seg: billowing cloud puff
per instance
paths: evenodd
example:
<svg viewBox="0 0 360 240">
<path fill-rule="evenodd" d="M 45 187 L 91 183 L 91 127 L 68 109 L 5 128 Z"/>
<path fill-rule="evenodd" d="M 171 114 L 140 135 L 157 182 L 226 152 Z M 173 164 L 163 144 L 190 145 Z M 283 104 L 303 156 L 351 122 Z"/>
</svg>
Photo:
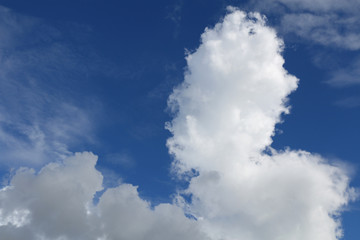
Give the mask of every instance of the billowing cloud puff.
<svg viewBox="0 0 360 240">
<path fill-rule="evenodd" d="M 93 198 L 97 191 L 102 190 L 102 174 L 95 169 L 97 157 L 90 153 L 83 153 L 72 156 L 61 163 L 51 163 L 46 166 L 37 174 L 31 169 L 20 169 L 12 179 L 10 185 L 0 191 L 0 234 L 2 240 L 19 239 L 65 239 L 93 240 L 106 239 L 165 239 L 204 239 L 198 230 L 196 222 L 185 217 L 182 210 L 176 206 L 168 204 L 161 204 L 151 209 L 149 202 L 142 200 L 138 195 L 137 188 L 128 184 L 122 184 L 116 188 L 108 189 L 101 197 L 97 205 L 93 204 Z"/>
<path fill-rule="evenodd" d="M 274 30 L 266 26 L 263 17 L 255 13 L 247 14 L 232 8 L 230 13 L 212 29 L 205 29 L 200 47 L 187 57 L 188 66 L 183 84 L 177 87 L 169 98 L 169 107 L 175 112 L 175 118 L 166 126 L 174 136 L 167 141 L 170 153 L 174 156 L 174 170 L 176 174 L 190 176 L 188 188 L 181 191 L 172 204 L 161 204 L 152 208 L 149 203 L 139 197 L 136 187 L 129 184 L 121 184 L 115 188 L 107 189 L 94 204 L 93 196 L 102 191 L 102 175 L 95 169 L 96 157 L 90 153 L 77 154 L 60 163 L 50 163 L 37 173 L 30 169 L 20 169 L 11 180 L 9 185 L 0 191 L 0 234 L 2 239 L 81 239 L 108 240 L 124 239 L 131 240 L 193 239 L 200 240 L 281 240 L 332 240 L 339 239 L 342 235 L 340 223 L 337 219 L 341 210 L 354 196 L 354 190 L 348 187 L 349 179 L 344 169 L 330 164 L 322 157 L 303 151 L 277 151 L 271 148 L 275 125 L 281 121 L 281 115 L 288 112 L 287 96 L 296 89 L 298 80 L 283 68 L 284 61 L 281 55 L 283 43 L 278 39 Z"/>
<path fill-rule="evenodd" d="M 202 43 L 195 53 L 187 56 L 188 68 L 184 83 L 176 89 L 169 99 L 169 105 L 178 114 L 168 127 L 174 136 L 167 141 L 171 153 L 175 154 L 179 163 L 187 168 L 199 168 L 203 170 L 227 170 L 228 165 L 223 163 L 231 161 L 235 164 L 248 159 L 253 154 L 257 154 L 271 144 L 275 124 L 280 121 L 280 115 L 288 110 L 285 105 L 287 95 L 297 87 L 297 79 L 287 73 L 283 67 L 284 61 L 280 53 L 283 45 L 282 41 L 276 37 L 274 30 L 265 26 L 264 19 L 258 14 L 246 14 L 242 12 L 235 12 L 226 17 L 223 22 L 216 25 L 214 29 L 206 29 L 202 37 Z"/>
<path fill-rule="evenodd" d="M 212 29 L 207 29 L 201 38 L 202 42 L 199 48 L 187 57 L 188 67 L 183 84 L 175 89 L 169 100 L 169 104 L 176 113 L 176 118 L 167 126 L 174 136 L 168 140 L 168 148 L 175 158 L 174 166 L 179 174 L 196 171 L 199 175 L 192 178 L 188 189 L 183 192 L 193 197 L 185 208 L 201 222 L 204 229 L 214 239 L 244 239 L 249 240 L 272 239 L 319 239 L 326 240 L 339 238 L 341 234 L 340 224 L 336 217 L 341 209 L 353 195 L 348 186 L 349 180 L 344 170 L 330 164 L 319 156 L 303 151 L 276 151 L 270 147 L 272 135 L 282 113 L 287 113 L 286 98 L 297 86 L 297 79 L 289 74 L 283 67 L 284 61 L 281 55 L 283 43 L 277 37 L 274 31 L 265 25 L 264 20 L 259 14 L 248 14 L 238 11 L 234 11 Z"/>
</svg>

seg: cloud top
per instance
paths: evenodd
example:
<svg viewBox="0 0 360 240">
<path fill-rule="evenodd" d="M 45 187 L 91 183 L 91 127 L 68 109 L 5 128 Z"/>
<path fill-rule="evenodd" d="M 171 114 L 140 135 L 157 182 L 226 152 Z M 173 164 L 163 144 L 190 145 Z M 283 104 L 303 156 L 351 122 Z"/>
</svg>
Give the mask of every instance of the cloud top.
<svg viewBox="0 0 360 240">
<path fill-rule="evenodd" d="M 286 99 L 290 92 L 296 89 L 298 80 L 283 68 L 284 60 L 280 54 L 284 43 L 278 39 L 274 30 L 265 26 L 265 19 L 257 13 L 246 14 L 240 11 L 235 11 L 227 16 L 212 29 L 206 29 L 201 38 L 202 43 L 194 53 L 187 56 L 188 67 L 183 84 L 176 88 L 169 98 L 169 105 L 176 113 L 176 118 L 167 126 L 174 136 L 167 141 L 171 153 L 175 155 L 178 163 L 188 170 L 192 168 L 201 168 L 211 170 L 216 170 L 223 167 L 223 156 L 230 152 L 237 158 L 233 161 L 238 161 L 243 156 L 261 151 L 271 144 L 275 124 L 280 121 L 280 115 L 287 112 Z"/>
</svg>

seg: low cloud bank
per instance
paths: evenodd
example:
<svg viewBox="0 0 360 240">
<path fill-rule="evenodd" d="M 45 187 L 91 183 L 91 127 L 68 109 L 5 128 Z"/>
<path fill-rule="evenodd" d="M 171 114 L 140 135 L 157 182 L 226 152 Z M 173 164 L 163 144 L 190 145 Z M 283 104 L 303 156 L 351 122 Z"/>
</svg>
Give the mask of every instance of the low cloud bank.
<svg viewBox="0 0 360 240">
<path fill-rule="evenodd" d="M 1 239 L 7 240 L 14 239 L 104 239 L 195 239 L 204 239 L 199 232 L 196 222 L 185 217 L 182 210 L 176 206 L 168 204 L 161 204 L 151 210 L 149 202 L 140 199 L 136 187 L 129 184 L 122 184 L 115 188 L 107 190 L 101 197 L 97 205 L 93 205 L 93 197 L 97 191 L 102 191 L 102 174 L 94 168 L 98 157 L 90 153 L 81 153 L 67 159 L 62 163 L 51 163 L 44 167 L 38 174 L 31 169 L 20 169 L 12 179 L 10 185 L 0 191 L 0 227 Z"/>
</svg>

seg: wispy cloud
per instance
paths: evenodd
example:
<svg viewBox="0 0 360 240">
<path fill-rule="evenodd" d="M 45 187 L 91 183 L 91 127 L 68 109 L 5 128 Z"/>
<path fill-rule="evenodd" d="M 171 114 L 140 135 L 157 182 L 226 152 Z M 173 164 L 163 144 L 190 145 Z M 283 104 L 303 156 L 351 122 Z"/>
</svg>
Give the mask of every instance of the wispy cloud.
<svg viewBox="0 0 360 240">
<path fill-rule="evenodd" d="M 356 50 L 360 49 L 360 41 L 359 26 L 360 18 L 358 14 L 360 7 L 359 1 L 353 0 L 346 1 L 324 0 L 305 1 L 295 0 L 268 0 L 266 1 L 255 1 L 251 2 L 252 7 L 254 7 L 264 12 L 280 14 L 280 31 L 287 33 L 293 33 L 304 39 L 311 41 L 318 44 L 352 50 Z"/>
<path fill-rule="evenodd" d="M 360 49 L 360 18 L 358 13 L 360 10 L 360 2 L 356 0 L 339 1 L 333 0 L 276 0 L 267 0 L 265 1 L 250 1 L 248 7 L 251 9 L 256 9 L 264 13 L 275 16 L 274 25 L 281 34 L 292 41 L 304 43 L 305 42 L 311 45 L 319 45 L 329 49 L 346 52 L 345 51 L 358 53 Z M 328 82 L 331 86 L 340 87 L 350 86 L 358 83 L 358 72 L 355 65 L 350 61 L 356 61 L 357 55 L 351 60 L 346 60 L 348 64 L 354 67 L 347 67 L 334 72 L 332 68 L 327 70 L 333 74 Z M 321 65 L 327 66 L 328 62 L 323 58 Z M 331 58 L 337 58 L 334 54 Z"/>
<path fill-rule="evenodd" d="M 83 102 L 74 97 L 74 82 L 82 80 L 81 74 L 87 72 L 87 66 L 81 64 L 81 56 L 62 40 L 61 32 L 56 29 L 45 24 L 39 19 L 28 17 L 15 13 L 8 9 L 1 7 L 0 28 L 1 35 L 0 40 L 0 78 L 0 148 L 2 152 L 2 164 L 15 166 L 19 164 L 41 164 L 45 161 L 62 159 L 70 154 L 68 147 L 80 139 L 88 142 L 93 140 L 92 130 L 93 126 L 92 113 L 86 110 Z M 92 111 L 96 111 L 96 102 Z"/>
<path fill-rule="evenodd" d="M 341 99 L 335 102 L 335 105 L 340 106 L 338 107 L 353 108 L 360 107 L 360 97 L 358 96 L 351 96 L 353 97 L 349 97 L 342 99 Z"/>
<path fill-rule="evenodd" d="M 358 26 L 360 20 L 352 16 L 344 19 L 336 14 L 330 14 L 302 13 L 298 13 L 296 14 L 285 14 L 281 22 L 281 26 L 282 30 L 288 33 L 293 33 L 302 38 L 307 39 L 316 43 L 328 46 L 333 46 L 352 50 L 356 50 L 360 49 L 360 36 Z"/>
<path fill-rule="evenodd" d="M 175 39 L 179 35 L 181 20 L 182 20 L 182 16 L 183 0 L 180 0 L 175 4 L 167 7 L 167 12 L 166 19 L 168 19 L 172 21 L 175 25 L 175 28 L 173 32 L 173 36 Z"/>
<path fill-rule="evenodd" d="M 346 87 L 354 85 L 360 85 L 360 59 L 359 59 L 346 67 L 338 70 L 334 70 L 331 72 L 329 80 L 327 80 L 327 83 L 332 86 L 337 87 Z"/>
</svg>

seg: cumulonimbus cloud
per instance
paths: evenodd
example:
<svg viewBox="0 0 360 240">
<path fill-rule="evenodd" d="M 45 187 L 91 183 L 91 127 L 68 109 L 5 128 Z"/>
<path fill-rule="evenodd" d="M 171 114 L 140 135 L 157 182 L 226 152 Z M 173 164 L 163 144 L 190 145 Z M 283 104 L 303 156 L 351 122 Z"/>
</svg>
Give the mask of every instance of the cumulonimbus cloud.
<svg viewBox="0 0 360 240">
<path fill-rule="evenodd" d="M 177 87 L 169 98 L 169 107 L 174 111 L 175 117 L 167 126 L 173 135 L 167 142 L 170 152 L 174 157 L 174 172 L 180 176 L 195 172 L 190 178 L 188 188 L 179 193 L 173 204 L 161 204 L 152 209 L 149 203 L 140 198 L 135 187 L 129 184 L 120 184 L 117 188 L 108 189 L 101 195 L 97 204 L 92 203 L 94 195 L 102 189 L 102 175 L 95 169 L 96 157 L 89 153 L 77 154 L 61 163 L 50 163 L 37 173 L 30 169 L 20 169 L 8 185 L 0 191 L 0 233 L 3 239 L 85 239 L 108 240 L 122 239 L 135 240 L 146 239 L 249 240 L 278 239 L 310 240 L 336 240 L 342 236 L 341 225 L 338 217 L 342 209 L 355 195 L 354 190 L 349 187 L 349 178 L 344 168 L 331 164 L 321 156 L 302 151 L 285 150 L 281 152 L 271 148 L 275 125 L 281 121 L 281 114 L 288 113 L 287 96 L 297 88 L 298 80 L 283 68 L 284 60 L 281 55 L 283 44 L 273 29 L 267 27 L 263 17 L 256 13 L 248 14 L 231 8 L 229 14 L 213 28 L 206 29 L 202 36 L 199 48 L 187 57 L 188 66 L 183 84 Z M 188 200 L 183 199 L 184 194 L 189 196 Z"/>
</svg>

